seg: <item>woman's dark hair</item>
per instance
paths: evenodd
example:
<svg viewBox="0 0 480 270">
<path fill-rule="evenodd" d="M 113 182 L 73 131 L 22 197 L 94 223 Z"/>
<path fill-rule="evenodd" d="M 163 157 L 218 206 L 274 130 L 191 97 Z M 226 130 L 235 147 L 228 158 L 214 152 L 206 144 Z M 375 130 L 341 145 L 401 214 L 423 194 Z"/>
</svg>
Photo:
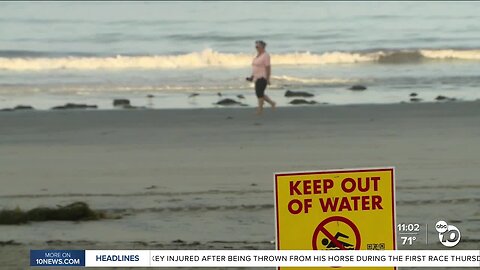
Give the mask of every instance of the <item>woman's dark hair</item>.
<svg viewBox="0 0 480 270">
<path fill-rule="evenodd" d="M 259 40 L 255 41 L 255 43 L 260 45 L 264 48 L 265 48 L 267 44 L 262 40 Z"/>
</svg>

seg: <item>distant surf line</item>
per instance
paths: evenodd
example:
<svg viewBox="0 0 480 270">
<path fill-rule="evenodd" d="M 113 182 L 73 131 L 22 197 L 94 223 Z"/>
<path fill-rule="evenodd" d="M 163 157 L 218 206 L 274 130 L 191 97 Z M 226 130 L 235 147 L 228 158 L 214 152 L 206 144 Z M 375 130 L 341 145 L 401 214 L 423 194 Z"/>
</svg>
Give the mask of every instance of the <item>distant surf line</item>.
<svg viewBox="0 0 480 270">
<path fill-rule="evenodd" d="M 34 52 L 24 52 L 12 51 L 11 55 L 7 52 L 0 52 L 0 70 L 17 71 L 75 70 L 113 70 L 136 69 L 194 69 L 211 67 L 230 68 L 241 68 L 250 66 L 253 55 L 246 53 L 226 53 L 215 51 L 210 48 L 203 51 L 172 55 L 135 55 L 95 56 L 82 56 L 77 53 L 70 56 L 61 56 L 47 57 L 46 53 Z M 320 53 L 302 52 L 297 52 L 277 54 L 272 53 L 272 64 L 282 66 L 304 66 L 338 64 L 372 63 L 389 64 L 415 63 L 430 60 L 461 60 L 480 61 L 480 49 L 459 50 L 455 49 L 407 49 L 403 50 L 385 50 L 349 52 L 337 51 Z"/>
</svg>

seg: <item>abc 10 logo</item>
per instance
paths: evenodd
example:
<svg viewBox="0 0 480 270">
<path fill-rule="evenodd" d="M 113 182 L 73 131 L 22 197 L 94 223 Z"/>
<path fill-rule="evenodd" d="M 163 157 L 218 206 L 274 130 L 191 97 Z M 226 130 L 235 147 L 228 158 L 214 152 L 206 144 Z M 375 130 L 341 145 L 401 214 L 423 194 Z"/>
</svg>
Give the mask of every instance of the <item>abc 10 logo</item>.
<svg viewBox="0 0 480 270">
<path fill-rule="evenodd" d="M 447 222 L 441 220 L 436 223 L 435 228 L 439 234 L 439 237 L 440 243 L 447 247 L 453 247 L 457 245 L 460 242 L 461 234 L 457 227 L 456 227 L 452 225 L 448 225 Z"/>
</svg>

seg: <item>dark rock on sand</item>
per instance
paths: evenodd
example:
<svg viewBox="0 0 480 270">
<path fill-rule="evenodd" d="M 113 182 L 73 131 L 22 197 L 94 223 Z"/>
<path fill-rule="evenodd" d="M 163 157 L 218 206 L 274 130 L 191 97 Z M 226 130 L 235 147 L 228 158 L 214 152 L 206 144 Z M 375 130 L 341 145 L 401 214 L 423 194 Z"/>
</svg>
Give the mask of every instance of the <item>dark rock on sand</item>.
<svg viewBox="0 0 480 270">
<path fill-rule="evenodd" d="M 130 105 L 130 101 L 127 99 L 114 99 L 113 102 L 113 106 L 128 106 Z"/>
<path fill-rule="evenodd" d="M 367 87 L 362 85 L 354 85 L 350 87 L 349 90 L 356 91 L 362 91 L 367 89 Z"/>
<path fill-rule="evenodd" d="M 239 94 L 238 96 L 237 94 L 237 98 L 242 99 L 246 98 L 244 96 L 244 95 Z"/>
<path fill-rule="evenodd" d="M 419 102 L 423 100 L 420 98 L 410 98 L 410 101 L 413 102 Z"/>
<path fill-rule="evenodd" d="M 226 98 L 221 100 L 214 104 L 219 105 L 225 106 L 236 105 L 240 105 L 244 106 L 246 105 L 242 103 L 232 99 Z"/>
<path fill-rule="evenodd" d="M 14 110 L 30 110 L 35 109 L 31 106 L 27 105 L 19 105 L 15 107 L 14 106 Z"/>
<path fill-rule="evenodd" d="M 18 105 L 13 108 L 6 108 L 0 109 L 0 111 L 7 111 L 24 110 L 31 110 L 35 109 L 31 106 L 25 105 Z"/>
<path fill-rule="evenodd" d="M 295 105 L 302 105 L 306 104 L 310 105 L 317 104 L 317 102 L 312 100 L 309 101 L 304 99 L 295 99 L 288 103 Z"/>
<path fill-rule="evenodd" d="M 413 92 L 412 93 L 411 92 L 409 96 L 411 97 L 415 97 L 419 95 L 418 94 L 414 92 Z"/>
<path fill-rule="evenodd" d="M 173 240 L 172 243 L 181 244 L 185 244 L 186 242 L 180 239 L 176 239 L 178 240 Z"/>
<path fill-rule="evenodd" d="M 288 90 L 286 91 L 284 96 L 287 97 L 312 97 L 315 95 L 307 92 L 296 92 Z"/>
<path fill-rule="evenodd" d="M 67 104 L 60 106 L 56 106 L 51 109 L 56 110 L 74 109 L 96 109 L 97 105 L 78 104 L 72 103 L 67 103 Z"/>
<path fill-rule="evenodd" d="M 126 109 L 144 109 L 147 107 L 141 106 L 134 106 L 130 104 L 130 100 L 126 99 L 114 99 L 113 104 L 114 107 L 120 107 Z"/>
<path fill-rule="evenodd" d="M 436 97 L 435 100 L 440 101 L 455 101 L 456 99 L 457 98 L 452 98 L 441 95 L 440 95 Z"/>
</svg>

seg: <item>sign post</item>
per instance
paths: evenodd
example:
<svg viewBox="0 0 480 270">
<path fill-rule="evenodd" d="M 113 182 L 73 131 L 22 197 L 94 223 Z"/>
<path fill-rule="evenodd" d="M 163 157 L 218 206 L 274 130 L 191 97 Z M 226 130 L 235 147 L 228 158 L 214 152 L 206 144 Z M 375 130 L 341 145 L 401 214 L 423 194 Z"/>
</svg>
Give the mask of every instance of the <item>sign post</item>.
<svg viewBox="0 0 480 270">
<path fill-rule="evenodd" d="M 395 197 L 394 167 L 380 168 L 332 170 L 305 172 L 275 173 L 276 244 L 278 250 L 396 250 Z M 376 269 L 395 269 L 386 267 Z"/>
</svg>

